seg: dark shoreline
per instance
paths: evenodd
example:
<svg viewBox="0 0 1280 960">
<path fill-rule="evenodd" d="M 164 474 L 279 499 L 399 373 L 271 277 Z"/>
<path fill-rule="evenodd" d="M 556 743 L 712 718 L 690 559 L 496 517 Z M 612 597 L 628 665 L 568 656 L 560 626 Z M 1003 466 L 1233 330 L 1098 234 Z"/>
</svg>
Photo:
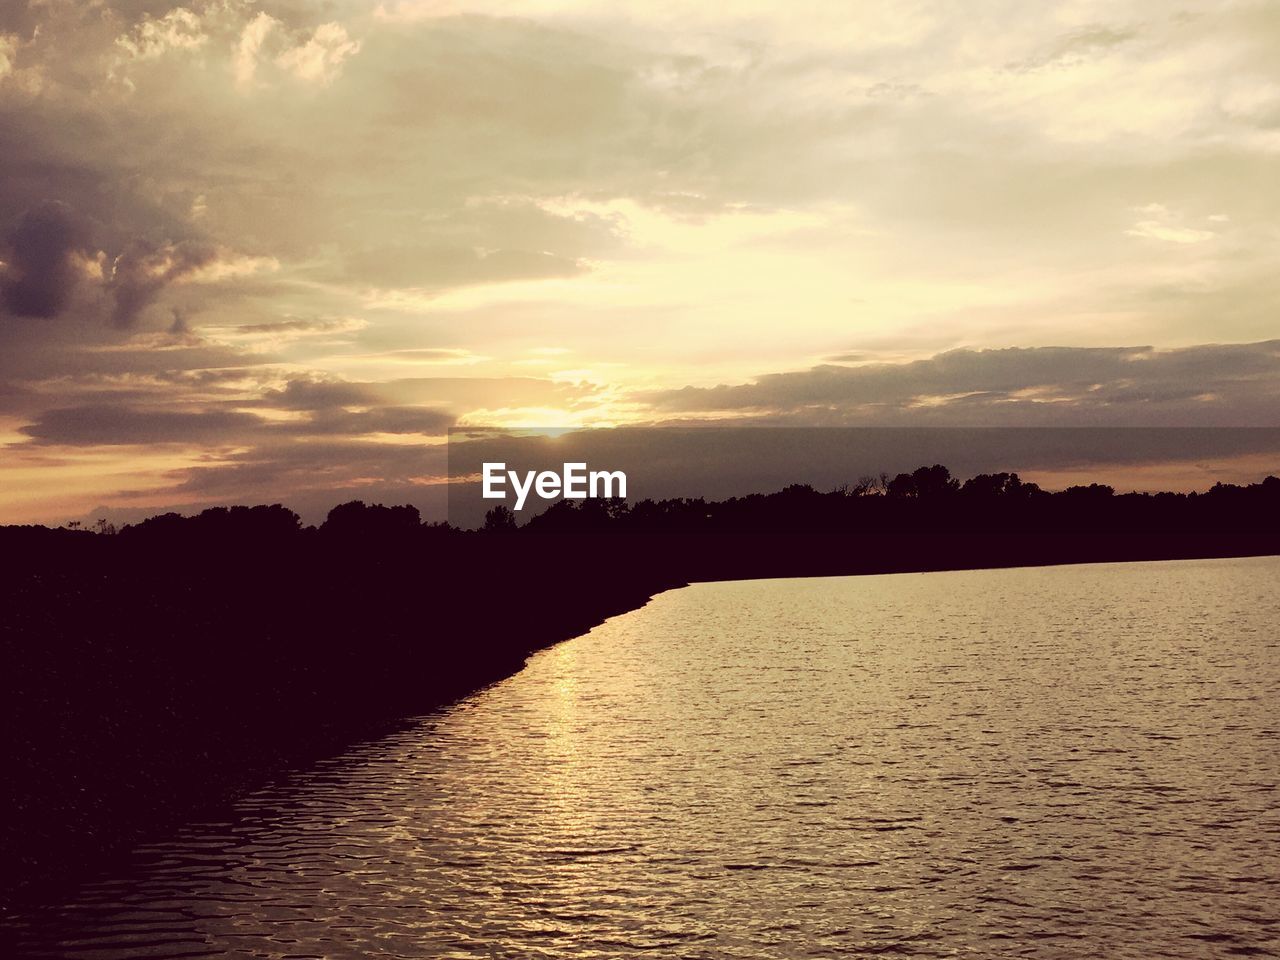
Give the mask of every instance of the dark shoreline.
<svg viewBox="0 0 1280 960">
<path fill-rule="evenodd" d="M 363 741 L 377 739 L 520 672 L 531 653 L 587 632 L 609 618 L 640 608 L 669 583 L 652 590 L 624 587 L 597 592 L 556 616 L 530 617 L 523 622 L 525 641 L 478 643 L 475 651 L 449 654 L 446 666 L 424 662 L 440 652 L 431 646 L 418 656 L 399 650 L 378 669 L 363 672 L 363 685 L 382 688 L 361 693 L 342 704 L 322 703 L 335 679 L 350 680 L 352 674 L 333 669 L 284 693 L 285 706 L 246 706 L 249 716 L 232 716 L 236 711 L 199 709 L 196 723 L 172 702 L 132 723 L 134 728 L 173 725 L 183 733 L 151 738 L 142 746 L 129 742 L 132 728 L 90 746 L 74 741 L 113 709 L 113 703 L 52 725 L 43 717 L 5 717 L 12 734 L 3 761 L 10 772 L 0 803 L 0 861 L 7 865 L 0 879 L 0 918 L 50 901 L 118 864 L 136 844 L 163 836 L 187 821 L 226 812 L 239 797 Z M 61 689 L 70 699 L 97 681 L 82 679 Z M 136 702 L 145 696 L 141 684 L 125 694 Z M 14 694 L 31 695 L 31 691 L 9 689 L 7 701 L 12 712 Z M 70 703 L 62 703 L 43 713 L 65 714 Z M 193 736 L 195 725 L 212 720 L 213 727 Z M 418 683 L 407 684 L 393 674 L 417 675 Z"/>
<path fill-rule="evenodd" d="M 644 607 L 652 598 L 652 594 L 624 606 L 601 611 L 596 620 L 529 650 L 523 658 L 488 665 L 481 672 L 460 672 L 435 688 L 431 698 L 415 703 L 410 712 L 348 719 L 314 726 L 286 742 L 261 742 L 263 749 L 251 754 L 241 754 L 236 765 L 223 765 L 209 776 L 203 779 L 201 794 L 174 792 L 164 797 L 167 809 L 161 810 L 149 804 L 145 821 L 122 809 L 113 810 L 113 836 L 100 840 L 100 847 L 79 849 L 75 862 L 62 858 L 45 861 L 16 885 L 8 875 L 0 879 L 0 935 L 7 918 L 54 901 L 84 884 L 127 865 L 131 852 L 140 844 L 163 837 L 189 823 L 228 814 L 240 798 L 304 771 L 321 761 L 398 732 L 520 673 L 531 654 L 587 633 L 609 619 Z"/>
<path fill-rule="evenodd" d="M 137 843 L 216 810 L 265 781 L 397 727 L 518 672 L 530 654 L 641 606 L 658 593 L 690 582 L 1002 568 L 1059 564 L 1280 555 L 1280 481 L 1199 498 L 1044 497 L 1019 502 L 841 497 L 802 490 L 727 505 L 684 502 L 655 521 L 595 517 L 572 509 L 561 517 L 573 522 L 476 533 L 419 523 L 416 515 L 366 509 L 356 524 L 303 530 L 283 508 L 261 508 L 146 524 L 114 536 L 39 528 L 0 528 L 0 638 L 5 787 L 0 799 L 0 914 L 57 898 Z"/>
</svg>

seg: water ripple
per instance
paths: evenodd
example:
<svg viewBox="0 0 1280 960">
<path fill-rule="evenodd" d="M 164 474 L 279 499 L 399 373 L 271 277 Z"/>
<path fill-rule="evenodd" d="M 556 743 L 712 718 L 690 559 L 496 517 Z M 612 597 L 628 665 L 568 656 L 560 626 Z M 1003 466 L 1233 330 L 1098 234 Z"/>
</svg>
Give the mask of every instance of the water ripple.
<svg viewBox="0 0 1280 960">
<path fill-rule="evenodd" d="M 386 740 L 363 745 L 242 802 L 232 822 L 196 824 L 169 841 L 140 849 L 127 869 L 88 887 L 68 903 L 22 918 L 20 956 L 131 960 L 141 957 L 326 958 L 602 958 L 647 954 L 682 958 L 951 957 L 1109 958 L 1275 956 L 1280 948 L 1280 754 L 1276 753 L 1280 560 L 1265 559 L 693 585 L 535 657 L 523 673 Z"/>
</svg>

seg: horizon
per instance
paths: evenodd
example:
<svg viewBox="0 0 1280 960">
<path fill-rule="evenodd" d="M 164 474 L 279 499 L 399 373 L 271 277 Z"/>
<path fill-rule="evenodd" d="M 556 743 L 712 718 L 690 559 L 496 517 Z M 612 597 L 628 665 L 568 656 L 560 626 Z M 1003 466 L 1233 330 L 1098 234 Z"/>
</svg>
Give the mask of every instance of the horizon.
<svg viewBox="0 0 1280 960">
<path fill-rule="evenodd" d="M 418 508 L 410 503 L 390 503 L 355 497 L 331 504 L 322 514 L 306 514 L 283 502 L 269 501 L 216 504 L 141 513 L 130 519 L 110 515 L 111 511 L 90 511 L 92 519 L 78 518 L 58 523 L 0 524 L 0 528 L 8 526 L 34 526 L 55 529 L 67 528 L 96 533 L 93 525 L 106 523 L 112 533 L 126 526 L 140 524 L 150 519 L 173 515 L 189 519 L 207 511 L 272 508 L 282 507 L 297 517 L 303 528 L 321 528 L 334 509 L 356 503 L 375 508 Z M 1215 479 L 1213 485 L 1195 489 L 1166 489 L 1155 487 L 1124 489 L 1101 479 L 1074 472 L 1067 474 L 1077 481 L 1056 487 L 1043 485 L 1031 476 L 1015 471 L 1011 475 L 1046 494 L 1055 495 L 1074 490 L 1104 486 L 1114 497 L 1171 495 L 1180 496 L 1200 496 L 1210 493 L 1214 487 L 1259 487 L 1269 480 L 1280 478 L 1280 469 L 1251 479 L 1246 478 L 1236 482 Z M 847 490 L 852 484 L 827 488 L 821 488 L 802 482 L 769 489 L 752 490 L 726 497 L 707 500 L 708 505 L 718 505 L 737 500 L 780 495 L 795 487 L 807 488 L 822 496 L 842 495 L 875 497 L 888 495 L 883 482 L 895 477 L 884 474 L 876 477 L 863 477 L 858 480 L 870 480 L 874 483 L 867 491 L 854 493 Z M 521 527 L 565 499 L 558 497 L 514 513 L 515 526 Z M 419 522 L 423 525 L 441 523 L 459 530 L 477 530 L 483 523 L 472 518 L 471 524 L 448 517 L 420 515 Z M 658 503 L 705 498 L 695 497 L 623 497 L 617 498 L 629 507 L 642 503 Z M 950 475 L 961 484 L 983 475 L 977 473 L 971 477 Z"/>
</svg>

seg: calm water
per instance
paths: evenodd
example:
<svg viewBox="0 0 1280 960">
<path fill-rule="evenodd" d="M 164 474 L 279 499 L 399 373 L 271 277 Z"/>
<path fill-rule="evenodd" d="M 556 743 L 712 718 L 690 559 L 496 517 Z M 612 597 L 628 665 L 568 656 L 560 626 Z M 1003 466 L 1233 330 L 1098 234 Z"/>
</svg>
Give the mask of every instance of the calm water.
<svg viewBox="0 0 1280 960">
<path fill-rule="evenodd" d="M 141 852 L 130 874 L 97 884 L 33 925 L 27 953 L 81 957 L 599 957 L 780 958 L 853 956 L 1126 958 L 1276 955 L 1280 943 L 1280 558 L 692 585 L 533 658 L 525 672 L 401 734 L 359 748 L 242 804 L 235 824 L 203 824 Z"/>
</svg>

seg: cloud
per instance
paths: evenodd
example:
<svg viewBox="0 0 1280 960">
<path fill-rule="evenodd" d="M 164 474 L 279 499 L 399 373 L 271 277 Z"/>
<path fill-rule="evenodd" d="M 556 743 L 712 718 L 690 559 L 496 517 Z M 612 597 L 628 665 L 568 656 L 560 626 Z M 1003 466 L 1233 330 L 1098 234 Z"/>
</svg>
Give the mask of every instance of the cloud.
<svg viewBox="0 0 1280 960">
<path fill-rule="evenodd" d="M 261 420 L 254 415 L 223 410 L 177 411 L 122 405 L 99 404 L 46 410 L 35 422 L 19 430 L 39 443 L 82 446 L 122 445 L 172 443 L 185 445 L 232 442 L 261 426 Z"/>
<path fill-rule="evenodd" d="M 361 436 L 376 434 L 442 436 L 456 421 L 456 417 L 446 411 L 434 408 L 411 406 L 383 406 L 354 411 L 330 406 L 316 411 L 305 423 L 288 427 L 289 432 L 302 435 Z"/>
<path fill-rule="evenodd" d="M 209 37 L 204 31 L 201 19 L 195 12 L 183 7 L 178 7 L 169 11 L 159 18 L 147 16 L 128 34 L 117 38 L 116 44 L 131 59 L 152 59 L 157 58 L 172 50 L 189 51 L 197 49 L 208 42 Z"/>
<path fill-rule="evenodd" d="M 315 32 L 306 41 L 286 50 L 276 58 L 277 65 L 304 81 L 327 85 L 335 79 L 344 61 L 358 53 L 361 47 L 360 42 L 351 39 L 343 26 L 337 23 L 325 23 L 316 28 Z"/>
<path fill-rule="evenodd" d="M 1213 230 L 1188 227 L 1180 222 L 1181 218 L 1161 204 L 1155 203 L 1138 208 L 1138 212 L 1145 215 L 1125 232 L 1129 235 L 1179 244 L 1194 244 L 1215 238 L 1218 234 Z M 1210 215 L 1207 220 L 1216 223 L 1225 222 Z"/>
<path fill-rule="evenodd" d="M 320 23 L 305 39 L 289 39 L 281 21 L 262 10 L 243 27 L 236 42 L 232 68 L 236 85 L 243 93 L 252 90 L 257 83 L 259 66 L 265 56 L 269 56 L 273 64 L 283 72 L 303 82 L 326 86 L 336 79 L 345 61 L 357 54 L 361 48 L 360 41 L 352 39 L 342 24 L 335 22 Z"/>
<path fill-rule="evenodd" d="M 18 220 L 11 232 L 3 253 L 3 271 L 0 275 L 0 299 L 11 314 L 23 317 L 51 318 L 60 313 L 68 303 L 77 285 L 91 265 L 86 225 L 65 202 L 43 201 L 30 208 Z"/>
<path fill-rule="evenodd" d="M 169 283 L 194 274 L 215 261 L 217 252 L 213 244 L 185 241 L 159 245 L 136 241 L 115 259 L 107 286 L 114 298 L 114 308 L 111 314 L 111 321 L 115 326 L 123 328 L 131 326 L 142 312 Z"/>
<path fill-rule="evenodd" d="M 1129 235 L 1168 242 L 1184 244 L 1199 243 L 1213 238 L 1217 235 L 1213 231 L 1184 227 L 1172 226 L 1156 220 L 1142 220 L 1126 231 Z"/>
<path fill-rule="evenodd" d="M 279 345 L 309 338 L 338 338 L 366 329 L 369 325 L 367 321 L 353 317 L 340 318 L 292 318 L 284 320 L 242 324 L 230 327 L 220 328 L 216 333 L 217 338 L 246 343 Z"/>
<path fill-rule="evenodd" d="M 419 406 L 369 405 L 370 395 L 354 386 L 293 381 L 285 390 L 267 392 L 262 401 L 223 401 L 216 406 L 187 402 L 174 409 L 155 405 L 155 391 L 133 390 L 103 391 L 93 402 L 44 410 L 18 431 L 39 444 L 84 447 L 153 444 L 176 444 L 191 447 L 269 447 L 313 436 L 371 438 L 381 434 L 442 436 L 455 422 L 455 416 L 439 408 Z M 280 418 L 274 414 L 287 410 L 301 415 Z M 256 407 L 259 412 L 248 412 L 245 407 Z"/>
<path fill-rule="evenodd" d="M 266 391 L 263 399 L 266 404 L 283 409 L 302 410 L 323 410 L 336 407 L 365 406 L 378 402 L 378 393 L 368 385 L 341 381 L 309 378 L 295 378 L 288 381 L 284 387 Z"/>
<path fill-rule="evenodd" d="M 512 408 L 569 408 L 594 398 L 598 388 L 588 383 L 567 383 L 532 377 L 417 377 L 378 381 L 356 381 L 311 376 L 290 378 L 283 386 L 269 389 L 262 394 L 261 405 L 278 409 L 322 412 L 337 408 L 354 408 L 362 410 L 408 408 L 446 410 L 454 417 L 486 404 Z"/>
<path fill-rule="evenodd" d="M 14 67 L 18 45 L 17 36 L 0 34 L 0 81 L 14 71 Z"/>
<path fill-rule="evenodd" d="M 259 54 L 269 33 L 274 29 L 277 21 L 265 12 L 260 12 L 250 21 L 244 25 L 237 44 L 233 64 L 233 69 L 236 85 L 242 90 L 250 90 L 253 84 L 257 69 Z"/>
<path fill-rule="evenodd" d="M 658 416 L 745 416 L 763 422 L 887 425 L 1193 425 L 1280 426 L 1280 340 L 1252 344 L 1208 345 L 1176 349 L 1054 347 L 948 351 L 923 360 L 902 363 L 826 364 L 803 371 L 763 375 L 750 383 L 652 392 L 637 396 Z"/>
<path fill-rule="evenodd" d="M 353 278 L 379 286 L 435 289 L 516 280 L 574 276 L 584 270 L 577 260 L 544 252 L 507 249 L 499 249 L 486 252 L 471 248 L 452 246 L 396 246 L 372 248 L 353 252 L 346 257 L 347 272 Z"/>
<path fill-rule="evenodd" d="M 1107 54 L 1116 48 L 1129 43 L 1140 37 L 1139 31 L 1133 28 L 1102 24 L 1092 24 L 1057 37 L 1034 55 L 1009 65 L 1008 70 L 1025 71 L 1049 68 L 1061 68 L 1076 65 L 1091 58 Z"/>
</svg>

